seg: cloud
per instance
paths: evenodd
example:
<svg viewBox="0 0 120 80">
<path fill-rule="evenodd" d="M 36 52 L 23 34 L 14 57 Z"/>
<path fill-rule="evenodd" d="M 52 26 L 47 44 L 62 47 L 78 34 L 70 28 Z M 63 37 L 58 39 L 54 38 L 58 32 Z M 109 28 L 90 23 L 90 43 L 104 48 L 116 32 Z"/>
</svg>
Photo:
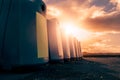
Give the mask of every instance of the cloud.
<svg viewBox="0 0 120 80">
<path fill-rule="evenodd" d="M 110 0 L 110 2 L 116 5 L 116 9 L 119 10 L 120 10 L 120 0 Z"/>
<path fill-rule="evenodd" d="M 47 10 L 48 8 L 47 14 L 48 12 L 48 18 L 55 17 L 61 22 L 63 21 L 69 23 L 69 21 L 72 22 L 76 23 L 79 27 L 86 28 L 88 30 L 94 31 L 91 37 L 91 38 L 88 39 L 88 41 L 82 41 L 81 46 L 82 44 L 82 51 L 93 52 L 120 52 L 120 42 L 119 44 L 120 38 L 120 4 L 120 0 L 44 0 L 47 5 Z"/>
<path fill-rule="evenodd" d="M 108 32 L 102 33 L 104 32 L 98 32 L 102 34 L 103 35 L 97 35 L 99 36 L 93 37 L 93 38 L 88 40 L 88 41 L 81 42 L 82 46 L 82 51 L 87 52 L 91 52 L 95 53 L 100 52 L 120 52 L 119 48 L 120 50 L 120 42 L 119 44 L 120 38 L 120 32 L 114 32 L 112 33 Z"/>
<path fill-rule="evenodd" d="M 116 13 L 111 15 L 106 16 L 102 16 L 93 18 L 86 18 L 84 22 L 83 22 L 86 28 L 89 28 L 90 30 L 99 31 L 120 31 L 120 13 Z"/>
<path fill-rule="evenodd" d="M 120 19 L 119 21 L 120 17 L 120 0 L 110 0 L 112 1 L 108 0 L 101 0 L 103 1 L 97 0 L 93 0 L 92 4 L 93 2 L 94 4 L 97 8 L 91 13 L 93 15 L 90 15 L 83 20 L 82 23 L 84 27 L 84 28 L 94 31 L 98 32 L 96 31 L 120 31 L 120 26 L 119 28 L 120 24 Z M 99 9 L 100 8 L 102 9 Z"/>
<path fill-rule="evenodd" d="M 120 0 L 44 0 L 47 5 L 48 11 L 47 10 L 48 14 L 48 17 L 55 17 L 59 19 L 57 20 L 64 21 L 68 21 L 70 20 L 76 23 L 80 27 L 88 29 L 94 31 L 120 31 L 120 27 L 119 29 L 120 23 Z"/>
<path fill-rule="evenodd" d="M 65 19 L 69 18 L 73 19 L 78 18 L 81 14 L 82 16 L 81 11 L 85 9 L 86 9 L 86 8 L 88 5 L 88 1 L 86 0 L 48 0 L 44 1 L 46 2 L 48 10 L 48 13 L 54 13 L 52 14 L 52 15 L 50 14 L 47 15 L 52 16 L 54 17 L 55 16 L 53 15 L 54 14 L 57 14 L 54 12 L 60 10 L 58 11 L 62 12 L 62 14 L 58 16 L 56 16 L 55 17 L 60 18 L 62 17 L 63 18 L 67 18 Z M 56 10 L 51 10 L 51 8 L 56 8 Z"/>
</svg>

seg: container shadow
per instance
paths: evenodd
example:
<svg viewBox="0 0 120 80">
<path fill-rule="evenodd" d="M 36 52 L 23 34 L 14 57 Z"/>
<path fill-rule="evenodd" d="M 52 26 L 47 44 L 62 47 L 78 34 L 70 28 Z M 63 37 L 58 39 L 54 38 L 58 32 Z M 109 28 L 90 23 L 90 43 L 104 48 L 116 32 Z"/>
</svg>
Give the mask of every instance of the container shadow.
<svg viewBox="0 0 120 80">
<path fill-rule="evenodd" d="M 30 79 L 35 80 L 33 79 L 42 80 L 40 79 L 45 80 L 120 80 L 120 77 L 116 75 L 120 74 L 120 72 L 118 71 L 113 70 L 107 67 L 109 66 L 106 64 L 101 63 L 93 61 L 90 61 L 86 59 L 83 59 L 79 61 L 66 62 L 68 63 L 60 64 L 51 64 L 46 67 L 46 70 L 45 70 L 41 72 L 37 72 L 37 74 L 33 77 L 27 77 L 23 80 L 28 80 Z"/>
<path fill-rule="evenodd" d="M 91 61 L 87 59 L 81 59 L 83 60 L 75 61 L 71 61 L 66 63 L 48 64 L 41 67 L 38 67 L 36 64 L 37 68 L 35 67 L 33 67 L 29 68 L 28 66 L 28 73 L 32 73 L 33 71 L 33 74 L 26 76 L 23 78 L 19 80 L 120 80 L 120 77 L 117 75 L 120 75 L 120 71 L 112 70 L 114 69 L 108 68 L 110 67 L 106 64 L 100 63 L 102 62 Z M 25 74 L 24 69 L 19 73 L 19 72 L 17 73 L 18 75 L 21 74 Z M 16 72 L 15 71 L 11 71 L 10 73 L 9 71 L 9 74 L 12 73 L 16 74 Z M 1 75 L 3 73 L 1 72 L 0 72 Z M 8 73 L 7 71 L 6 74 Z"/>
</svg>

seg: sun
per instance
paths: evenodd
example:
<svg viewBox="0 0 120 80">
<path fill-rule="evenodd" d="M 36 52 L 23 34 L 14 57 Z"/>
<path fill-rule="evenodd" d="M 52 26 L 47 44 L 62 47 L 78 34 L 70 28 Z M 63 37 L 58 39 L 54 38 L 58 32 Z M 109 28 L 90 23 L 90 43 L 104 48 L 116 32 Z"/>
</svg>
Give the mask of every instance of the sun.
<svg viewBox="0 0 120 80">
<path fill-rule="evenodd" d="M 91 32 L 88 31 L 79 27 L 74 24 L 70 22 L 68 23 L 67 21 L 65 24 L 64 22 L 61 26 L 63 30 L 64 28 L 65 33 L 68 35 L 72 35 L 77 38 L 77 39 L 81 41 L 86 40 L 91 36 Z"/>
<path fill-rule="evenodd" d="M 75 30 L 75 29 L 72 24 L 63 24 L 63 28 L 66 34 L 70 35 L 70 34 L 74 35 L 73 34 Z"/>
</svg>

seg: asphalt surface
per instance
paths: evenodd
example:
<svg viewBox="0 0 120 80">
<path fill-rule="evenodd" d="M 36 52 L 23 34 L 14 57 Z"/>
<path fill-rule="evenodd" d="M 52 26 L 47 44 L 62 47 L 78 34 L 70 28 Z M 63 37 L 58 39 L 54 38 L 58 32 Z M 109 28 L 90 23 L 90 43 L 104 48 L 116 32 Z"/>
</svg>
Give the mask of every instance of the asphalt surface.
<svg viewBox="0 0 120 80">
<path fill-rule="evenodd" d="M 83 60 L 77 61 L 68 62 L 60 64 L 61 63 L 57 64 L 48 64 L 44 65 L 41 67 L 39 68 L 38 66 L 36 69 L 32 68 L 23 69 L 23 70 L 21 69 L 20 71 L 16 71 L 0 72 L 0 80 L 120 80 L 120 57 L 89 57 L 85 58 Z"/>
</svg>

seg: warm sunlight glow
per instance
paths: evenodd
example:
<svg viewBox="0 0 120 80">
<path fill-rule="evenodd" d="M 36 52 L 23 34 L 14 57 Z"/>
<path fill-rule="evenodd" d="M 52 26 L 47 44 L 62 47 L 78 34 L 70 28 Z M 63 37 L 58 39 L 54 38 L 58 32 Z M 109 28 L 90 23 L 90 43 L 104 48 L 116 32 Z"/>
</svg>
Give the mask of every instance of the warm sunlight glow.
<svg viewBox="0 0 120 80">
<path fill-rule="evenodd" d="M 88 39 L 89 36 L 90 38 L 91 33 L 89 31 L 82 29 L 78 26 L 74 25 L 76 24 L 70 23 L 63 23 L 61 27 L 64 29 L 66 34 L 69 35 L 73 35 L 75 37 L 79 40 L 83 40 Z"/>
<path fill-rule="evenodd" d="M 72 34 L 73 36 L 75 29 L 72 24 L 64 24 L 62 25 L 64 29 L 66 34 L 71 35 Z"/>
<path fill-rule="evenodd" d="M 79 29 L 79 30 L 78 34 L 80 35 L 77 35 L 79 40 L 88 40 L 92 35 L 92 33 L 88 31 L 83 29 Z"/>
<path fill-rule="evenodd" d="M 55 17 L 60 16 L 61 12 L 61 11 L 54 7 L 48 7 L 48 14 L 52 15 L 53 16 L 57 16 Z"/>
<path fill-rule="evenodd" d="M 103 16 L 104 12 L 105 11 L 101 11 L 98 10 L 94 11 L 91 17 L 91 18 L 100 17 L 98 16 Z"/>
</svg>

